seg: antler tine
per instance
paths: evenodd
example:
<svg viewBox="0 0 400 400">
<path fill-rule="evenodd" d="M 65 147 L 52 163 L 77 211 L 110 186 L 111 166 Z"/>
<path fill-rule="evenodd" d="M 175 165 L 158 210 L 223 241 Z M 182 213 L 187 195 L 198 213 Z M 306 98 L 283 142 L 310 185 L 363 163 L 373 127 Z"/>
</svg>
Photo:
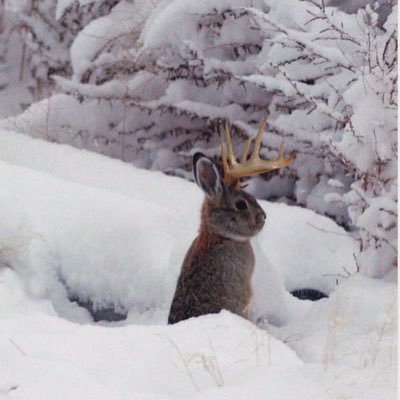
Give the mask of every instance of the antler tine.
<svg viewBox="0 0 400 400">
<path fill-rule="evenodd" d="M 232 167 L 233 166 L 237 164 L 237 162 L 235 156 L 232 142 L 231 138 L 230 129 L 228 123 L 226 122 L 225 126 L 226 138 L 228 154 L 229 161 Z"/>
<path fill-rule="evenodd" d="M 265 127 L 267 123 L 268 119 L 266 116 L 262 121 L 259 127 L 259 129 L 256 137 L 252 154 L 250 158 L 250 160 L 254 160 L 259 159 L 259 154 L 262 141 L 262 136 L 264 132 Z"/>
<path fill-rule="evenodd" d="M 280 145 L 279 152 L 279 159 L 284 160 L 287 162 L 287 165 L 291 165 L 290 164 L 294 159 L 295 155 L 295 151 L 294 150 L 292 151 L 291 152 L 288 158 L 285 158 L 284 155 L 284 148 L 285 140 L 283 139 Z"/>
<path fill-rule="evenodd" d="M 246 142 L 244 150 L 242 154 L 241 161 L 241 163 L 245 162 L 247 159 L 247 158 L 249 151 L 252 140 L 252 137 L 250 137 Z"/>
<path fill-rule="evenodd" d="M 222 135 L 221 138 L 221 154 L 223 170 L 224 172 L 224 176 L 227 176 L 229 173 L 229 165 L 228 163 L 224 145 Z"/>
</svg>

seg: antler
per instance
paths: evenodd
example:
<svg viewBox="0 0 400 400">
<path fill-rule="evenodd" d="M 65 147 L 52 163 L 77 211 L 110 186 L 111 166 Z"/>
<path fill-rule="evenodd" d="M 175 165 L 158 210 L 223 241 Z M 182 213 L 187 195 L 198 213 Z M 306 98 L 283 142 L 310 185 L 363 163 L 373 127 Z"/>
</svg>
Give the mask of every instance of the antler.
<svg viewBox="0 0 400 400">
<path fill-rule="evenodd" d="M 230 184 L 245 176 L 250 176 L 272 171 L 273 170 L 288 166 L 292 163 L 295 155 L 294 151 L 292 151 L 289 157 L 285 159 L 284 152 L 284 141 L 283 139 L 279 149 L 279 155 L 277 159 L 273 160 L 262 160 L 259 155 L 262 140 L 262 136 L 267 122 L 267 118 L 264 118 L 261 123 L 256 137 L 255 139 L 253 151 L 249 159 L 247 160 L 252 138 L 248 138 L 239 164 L 236 160 L 231 139 L 230 130 L 228 124 L 225 125 L 226 138 L 228 157 L 225 152 L 225 146 L 221 137 L 221 154 L 224 173 L 224 179 L 226 184 Z"/>
</svg>

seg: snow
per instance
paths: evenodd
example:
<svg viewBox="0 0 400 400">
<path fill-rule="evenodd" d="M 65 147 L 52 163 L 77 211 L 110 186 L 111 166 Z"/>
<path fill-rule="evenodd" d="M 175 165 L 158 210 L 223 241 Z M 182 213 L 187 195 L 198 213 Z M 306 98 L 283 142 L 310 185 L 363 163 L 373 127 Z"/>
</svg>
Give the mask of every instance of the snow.
<svg viewBox="0 0 400 400">
<path fill-rule="evenodd" d="M 354 257 L 358 250 L 356 241 L 332 221 L 309 210 L 277 203 L 260 202 L 267 214 L 267 226 L 253 241 L 257 262 L 253 281 L 254 293 L 252 321 L 266 317 L 261 325 L 263 329 L 228 312 L 191 319 L 173 326 L 166 326 L 166 319 L 182 259 L 197 231 L 202 194 L 194 184 L 177 178 L 138 169 L 125 163 L 64 145 L 53 144 L 12 132 L 0 131 L 0 187 L 5 188 L 0 195 L 0 319 L 0 358 L 6 361 L 0 365 L 0 398 L 35 399 L 51 398 L 64 399 L 81 398 L 198 399 L 264 399 L 267 394 L 277 400 L 299 398 L 335 399 L 340 397 L 389 400 L 395 397 L 396 347 L 396 274 L 391 273 L 385 280 L 372 279 L 357 273 Z M 110 307 L 129 315 L 125 321 L 94 323 L 88 311 L 68 299 L 72 295 L 94 303 L 94 308 Z M 289 291 L 305 287 L 317 289 L 330 296 L 317 302 L 301 301 L 290 295 Z"/>
<path fill-rule="evenodd" d="M 349 398 L 372 400 L 394 399 L 394 379 L 387 381 L 387 367 L 376 371 L 369 368 L 353 369 L 346 367 L 331 368 L 325 371 L 316 364 L 303 364 L 288 346 L 240 318 L 226 312 L 194 319 L 172 326 L 138 326 L 132 325 L 112 327 L 74 324 L 56 316 L 46 302 L 30 298 L 23 289 L 19 278 L 11 270 L 2 270 L 0 274 L 6 302 L 2 302 L 0 313 L 3 323 L 0 327 L 0 352 L 5 363 L 0 366 L 0 392 L 18 399 L 41 399 L 46 398 L 69 399 L 77 398 L 126 399 L 131 398 L 146 399 L 247 399 L 264 399 L 266 394 L 278 400 L 304 397 L 324 399 Z"/>
<path fill-rule="evenodd" d="M 26 223 L 32 233 L 28 237 L 37 235 L 45 241 L 33 239 L 32 246 L 49 255 L 48 263 L 57 265 L 57 279 L 61 277 L 72 292 L 84 300 L 90 299 L 98 307 L 113 306 L 123 311 L 134 309 L 158 311 L 160 319 L 165 318 L 183 256 L 197 230 L 202 193 L 191 184 L 176 178 L 134 169 L 123 164 L 85 151 L 75 151 L 68 147 L 45 143 L 3 131 L 0 137 L 0 159 L 2 163 L 2 185 L 13 189 L 1 198 L 3 209 L 12 208 L 21 199 L 25 199 L 21 207 L 28 216 Z M 254 241 L 262 258 L 267 257 L 260 270 L 261 276 L 267 274 L 268 278 L 254 284 L 260 294 L 255 302 L 255 320 L 266 313 L 284 320 L 289 317 L 288 311 L 284 311 L 285 305 L 277 300 L 283 296 L 291 298 L 287 291 L 310 286 L 329 294 L 334 288 L 338 277 L 344 270 L 355 271 L 353 256 L 358 250 L 355 242 L 329 219 L 320 217 L 311 211 L 279 204 L 261 202 L 268 216 L 267 227 Z M 284 243 L 292 251 L 276 252 Z M 40 291 L 47 291 L 58 284 L 53 282 Z M 299 235 L 307 235 L 308 241 L 298 241 Z M 35 271 L 41 276 L 48 273 L 46 268 L 42 271 Z M 299 266 L 298 257 L 308 262 Z M 326 237 L 335 237 L 334 246 Z M 336 246 L 341 246 L 341 253 L 336 252 Z M 43 267 L 47 262 L 36 262 Z M 81 232 L 78 238 L 74 232 Z M 138 272 L 132 275 L 132 268 Z M 160 252 L 154 253 L 156 247 Z"/>
<path fill-rule="evenodd" d="M 288 338 L 293 341 L 291 346 L 301 358 L 312 362 L 323 363 L 333 363 L 351 365 L 355 368 L 360 368 L 375 363 L 383 368 L 394 364 L 396 340 L 395 333 L 397 329 L 396 323 L 397 307 L 397 286 L 395 282 L 382 283 L 378 280 L 370 279 L 364 276 L 354 275 L 345 281 L 328 299 L 324 299 L 314 303 L 303 322 L 298 320 L 274 331 L 282 339 Z M 375 315 L 371 320 L 370 315 Z M 367 302 L 365 296 L 369 297 Z"/>
<path fill-rule="evenodd" d="M 95 61 L 101 66 L 102 62 L 109 63 L 114 59 L 110 53 L 105 55 L 107 57 L 101 57 L 103 50 L 111 47 L 113 43 L 119 39 L 124 38 L 127 43 L 126 47 L 122 48 L 130 52 L 132 44 L 139 35 L 141 26 L 155 5 L 153 2 L 141 1 L 135 1 L 134 3 L 127 1 L 120 1 L 112 10 L 109 15 L 95 19 L 85 26 L 81 33 L 77 36 L 70 49 L 71 59 L 71 64 L 73 68 L 75 80 L 78 81 L 87 70 L 93 67 L 92 62 Z"/>
<path fill-rule="evenodd" d="M 344 97 L 348 104 L 353 104 L 355 113 L 352 119 L 353 127 L 363 136 L 355 138 L 354 135 L 349 135 L 343 138 L 340 147 L 347 156 L 351 155 L 354 159 L 354 163 L 360 170 L 365 171 L 372 170 L 374 166 L 373 163 L 375 156 L 382 160 L 390 160 L 392 155 L 390 146 L 384 145 L 390 141 L 390 137 L 389 133 L 385 131 L 385 127 L 388 123 L 388 113 L 383 110 L 379 104 L 379 100 L 378 94 L 365 90 L 366 84 L 360 80 L 344 93 Z M 368 151 L 362 152 L 358 152 L 357 141 L 361 140 L 376 144 Z M 377 84 L 371 76 L 367 84 L 373 87 Z M 368 119 L 364 118 L 366 114 L 370 117 Z M 381 140 L 377 140 L 377 134 Z"/>
<path fill-rule="evenodd" d="M 58 21 L 61 18 L 67 8 L 71 7 L 72 4 L 73 6 L 74 0 L 57 0 L 56 13 L 56 15 L 55 16 Z"/>
<path fill-rule="evenodd" d="M 196 24 L 197 19 L 200 14 L 217 13 L 225 10 L 247 5 L 257 5 L 262 7 L 262 2 L 258 0 L 253 1 L 245 0 L 221 0 L 216 4 L 204 2 L 199 2 L 195 0 L 175 0 L 168 2 L 164 2 L 147 21 L 141 35 L 142 41 L 146 47 L 159 47 L 165 45 L 170 45 L 171 41 L 179 44 L 182 33 L 187 41 L 194 42 L 198 28 Z M 231 33 L 236 36 L 240 35 L 239 31 Z M 235 40 L 234 36 L 231 40 Z"/>
<path fill-rule="evenodd" d="M 282 92 L 287 96 L 294 95 L 295 91 L 294 87 L 290 85 L 287 81 L 278 81 L 278 80 L 268 76 L 258 75 L 241 76 L 244 81 L 249 81 L 261 86 L 267 90 L 270 91 L 278 90 Z"/>
<path fill-rule="evenodd" d="M 55 14 L 56 20 L 59 20 L 63 15 L 65 11 L 76 3 L 76 0 L 57 0 L 56 12 Z M 79 6 L 83 6 L 100 0 L 78 0 Z"/>
<path fill-rule="evenodd" d="M 17 61 L 21 58 L 22 46 L 18 39 L 17 35 L 14 31 L 8 39 L 10 44 L 8 51 L 6 52 L 0 47 L 0 51 L 5 53 L 1 62 L 0 63 L 0 105 L 0 119 L 13 115 L 19 114 L 33 99 L 32 93 L 30 93 L 27 82 L 30 79 L 26 78 L 27 72 L 27 68 L 23 68 L 22 71 Z M 2 36 L 6 37 L 6 32 L 2 32 Z M 3 16 L 2 23 L 6 22 Z M 19 6 L 23 9 L 23 3 Z M 14 4 L 12 5 L 15 7 L 18 5 Z M 23 76 L 21 80 L 21 72 Z"/>
<path fill-rule="evenodd" d="M 32 97 L 15 84 L 21 60 L 21 37 L 13 51 L 14 55 L 0 77 L 1 82 L 12 81 L 2 92 L 2 115 L 14 115 L 35 101 L 24 113 L 0 122 L 0 126 L 60 143 L 65 143 L 127 161 L 151 170 L 156 169 L 190 179 L 190 157 L 195 149 L 215 157 L 219 150 L 219 138 L 226 119 L 234 126 L 233 143 L 236 148 L 257 129 L 258 121 L 268 114 L 271 134 L 263 143 L 262 156 L 275 156 L 282 137 L 286 138 L 287 151 L 296 150 L 294 163 L 271 178 L 255 180 L 251 188 L 261 198 L 291 201 L 334 219 L 358 236 L 363 254 L 356 257 L 360 269 L 372 276 L 383 276 L 397 263 L 397 213 L 391 211 L 397 203 L 397 191 L 396 54 L 397 7 L 388 5 L 386 16 L 374 5 L 358 11 L 341 1 L 330 1 L 320 8 L 318 3 L 296 0 L 268 1 L 231 0 L 199 2 L 192 0 L 154 1 L 122 1 L 81 8 L 84 1 L 74 2 L 74 11 L 66 10 L 70 0 L 61 0 L 57 2 L 58 9 L 65 9 L 64 24 L 74 23 L 75 31 L 63 26 L 57 35 L 48 35 L 43 23 L 34 19 L 28 24 L 46 46 L 46 54 L 28 49 L 25 78 L 32 75 Z M 373 206 L 374 200 L 381 197 L 390 198 L 391 222 L 386 221 L 388 210 Z M 47 74 L 61 66 L 60 77 L 53 77 L 57 87 L 46 84 Z M 41 15 L 55 11 L 56 3 L 43 2 Z M 43 94 L 49 98 L 37 103 L 39 88 L 47 88 Z M 50 53 L 55 56 L 54 65 L 47 64 Z M 4 51 L 14 47 L 6 41 L 2 45 Z M 387 20 L 383 30 L 379 21 L 383 16 Z M 28 46 L 40 46 L 35 39 Z M 17 91 L 24 100 L 14 98 Z M 72 65 L 68 52 L 71 44 Z M 328 5 L 341 4 L 339 9 Z"/>
<path fill-rule="evenodd" d="M 289 0 L 174 0 L 136 1 L 70 0 L 44 1 L 8 0 L 0 5 L 0 119 L 0 159 L 0 399 L 197 399 L 392 399 L 396 397 L 397 333 L 397 6 L 381 0 L 373 5 L 370 0 L 329 0 L 320 6 L 313 1 Z M 159 170 L 191 180 L 190 159 L 196 150 L 217 157 L 224 121 L 232 124 L 235 149 L 256 132 L 258 121 L 268 114 L 270 122 L 261 153 L 263 158 L 275 157 L 282 138 L 286 138 L 286 151 L 296 150 L 295 163 L 269 178 L 253 177 L 244 190 L 272 202 L 259 201 L 268 216 L 264 230 L 251 241 L 256 258 L 249 322 L 225 311 L 167 326 L 167 315 L 183 258 L 198 229 L 202 192 L 191 182 L 136 167 Z M 291 291 L 316 290 L 327 296 L 317 301 L 298 300 Z M 123 160 L 108 159 L 93 152 Z"/>
</svg>

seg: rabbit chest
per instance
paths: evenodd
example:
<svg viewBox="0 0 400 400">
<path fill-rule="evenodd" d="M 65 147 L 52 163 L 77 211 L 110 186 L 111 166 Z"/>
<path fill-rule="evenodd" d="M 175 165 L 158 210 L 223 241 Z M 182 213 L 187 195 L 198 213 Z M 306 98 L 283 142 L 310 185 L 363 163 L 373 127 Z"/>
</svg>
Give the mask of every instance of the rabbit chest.
<svg viewBox="0 0 400 400">
<path fill-rule="evenodd" d="M 193 243 L 183 264 L 177 290 L 194 314 L 199 315 L 218 312 L 225 309 L 247 318 L 247 311 L 252 296 L 251 281 L 255 261 L 254 254 L 249 241 L 240 242 L 225 238 L 213 239 L 211 243 L 203 241 L 199 236 Z"/>
<path fill-rule="evenodd" d="M 220 276 L 221 283 L 227 291 L 233 294 L 235 291 L 244 290 L 249 286 L 254 267 L 255 260 L 253 251 L 249 242 L 238 242 L 227 239 L 223 246 L 216 245 L 214 249 L 210 249 L 209 253 L 211 258 L 216 261 L 216 269 L 215 273 Z"/>
</svg>

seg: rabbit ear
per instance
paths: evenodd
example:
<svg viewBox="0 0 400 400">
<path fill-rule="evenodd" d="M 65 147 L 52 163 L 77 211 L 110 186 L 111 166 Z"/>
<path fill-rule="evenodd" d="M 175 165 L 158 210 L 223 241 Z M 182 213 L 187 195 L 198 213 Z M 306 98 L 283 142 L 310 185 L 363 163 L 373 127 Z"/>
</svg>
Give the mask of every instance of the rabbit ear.
<svg viewBox="0 0 400 400">
<path fill-rule="evenodd" d="M 193 157 L 193 166 L 194 176 L 195 180 L 198 185 L 209 197 L 214 198 L 218 197 L 223 191 L 223 186 L 224 184 L 218 171 L 218 170 L 211 160 L 207 158 L 204 154 L 200 153 L 196 153 Z"/>
</svg>

